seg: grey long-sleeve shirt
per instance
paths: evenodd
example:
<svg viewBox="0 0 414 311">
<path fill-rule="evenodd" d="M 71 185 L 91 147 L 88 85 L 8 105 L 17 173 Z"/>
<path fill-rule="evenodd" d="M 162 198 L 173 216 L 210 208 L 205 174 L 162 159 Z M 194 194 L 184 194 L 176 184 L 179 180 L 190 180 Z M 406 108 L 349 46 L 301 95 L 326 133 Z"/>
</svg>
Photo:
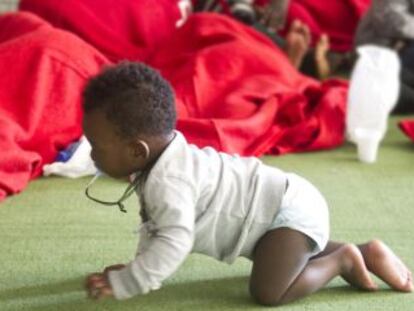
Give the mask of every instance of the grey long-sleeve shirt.
<svg viewBox="0 0 414 311">
<path fill-rule="evenodd" d="M 373 44 L 382 46 L 393 47 L 396 42 L 401 41 L 414 40 L 414 0 L 373 0 L 370 8 L 361 20 L 358 26 L 355 37 L 355 46 L 358 46 L 366 44 Z"/>
<path fill-rule="evenodd" d="M 256 242 L 268 229 L 280 207 L 281 201 L 286 188 L 286 174 L 278 169 L 265 165 L 257 158 L 245 158 L 220 153 L 209 147 L 201 149 L 187 143 L 183 135 L 176 131 L 176 136 L 151 169 L 138 191 L 140 197 L 144 226 L 142 227 L 137 255 L 123 270 L 109 272 L 109 279 L 116 298 L 125 299 L 137 294 L 144 294 L 161 286 L 162 282 L 178 268 L 190 252 L 202 253 L 231 264 L 239 256 L 251 257 Z"/>
</svg>

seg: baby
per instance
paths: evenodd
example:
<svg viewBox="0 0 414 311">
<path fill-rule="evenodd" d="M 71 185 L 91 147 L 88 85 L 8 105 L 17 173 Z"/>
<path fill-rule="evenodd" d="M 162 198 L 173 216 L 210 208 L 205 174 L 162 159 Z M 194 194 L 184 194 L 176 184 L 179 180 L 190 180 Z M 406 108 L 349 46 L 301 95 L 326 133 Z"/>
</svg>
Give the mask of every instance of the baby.
<svg viewBox="0 0 414 311">
<path fill-rule="evenodd" d="M 86 284 L 89 296 L 96 299 L 113 296 L 118 299 L 124 299 L 160 288 L 163 281 L 176 271 L 191 252 L 206 254 L 231 264 L 239 255 L 251 259 L 253 263 L 250 281 L 250 294 L 257 303 L 265 305 L 281 305 L 306 296 L 320 289 L 336 276 L 340 276 L 353 286 L 370 291 L 378 287 L 371 278 L 370 271 L 398 291 L 411 292 L 413 288 L 411 272 L 385 244 L 377 239 L 359 246 L 329 241 L 329 218 L 327 204 L 317 189 L 307 181 L 296 175 L 265 165 L 257 158 L 245 158 L 218 152 L 208 147 L 201 149 L 188 143 L 182 134 L 175 129 L 176 115 L 173 90 L 158 72 L 141 63 L 123 62 L 105 70 L 89 81 L 84 91 L 84 133 L 92 145 L 91 157 L 99 169 L 114 178 L 130 178 L 131 184 L 121 199 L 114 203 L 123 208 L 122 201 L 135 189 L 140 199 L 142 226 L 137 254 L 133 262 L 108 267 L 102 272 L 88 276 Z"/>
</svg>

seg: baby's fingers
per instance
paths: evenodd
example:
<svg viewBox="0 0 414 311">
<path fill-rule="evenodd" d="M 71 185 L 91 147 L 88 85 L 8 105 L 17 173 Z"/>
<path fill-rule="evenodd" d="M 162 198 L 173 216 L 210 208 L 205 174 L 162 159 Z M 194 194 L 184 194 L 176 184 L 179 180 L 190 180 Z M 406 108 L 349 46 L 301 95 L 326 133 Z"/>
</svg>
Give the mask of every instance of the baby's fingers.
<svg viewBox="0 0 414 311">
<path fill-rule="evenodd" d="M 112 289 L 109 287 L 102 287 L 100 288 L 91 288 L 88 292 L 89 297 L 96 300 L 101 299 L 108 297 L 112 297 L 113 295 Z"/>
<path fill-rule="evenodd" d="M 101 283 L 102 285 L 102 282 L 104 287 L 106 284 L 104 276 L 100 273 L 95 273 L 90 275 L 86 278 L 86 282 L 85 285 L 87 288 L 94 287 L 102 287 Z"/>
<path fill-rule="evenodd" d="M 108 297 L 112 297 L 113 295 L 112 289 L 109 287 L 105 287 L 100 289 L 100 296 L 99 294 L 98 299 L 100 299 Z"/>
</svg>

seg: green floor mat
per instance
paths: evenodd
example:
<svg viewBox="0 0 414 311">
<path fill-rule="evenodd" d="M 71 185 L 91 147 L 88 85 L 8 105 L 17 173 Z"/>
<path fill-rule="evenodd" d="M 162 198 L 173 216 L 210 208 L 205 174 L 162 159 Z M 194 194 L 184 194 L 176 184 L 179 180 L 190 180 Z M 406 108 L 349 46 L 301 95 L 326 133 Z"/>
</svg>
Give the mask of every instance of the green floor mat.
<svg viewBox="0 0 414 311">
<path fill-rule="evenodd" d="M 253 304 L 247 290 L 250 262 L 241 259 L 231 266 L 201 255 L 192 254 L 180 269 L 164 284 L 163 288 L 150 294 L 125 301 L 106 300 L 99 302 L 88 300 L 83 289 L 84 276 L 111 264 L 125 262 L 133 257 L 138 239 L 135 230 L 139 223 L 136 197 L 127 202 L 128 214 L 123 214 L 114 208 L 102 207 L 86 199 L 82 193 L 89 178 L 73 180 L 55 177 L 39 179 L 31 183 L 23 193 L 9 198 L 0 205 L 0 311 L 13 310 L 60 310 L 152 310 L 261 310 L 265 308 Z M 403 258 L 410 268 L 414 269 L 414 145 L 396 127 L 397 119 L 393 118 L 386 138 L 382 143 L 377 162 L 371 165 L 357 162 L 355 147 L 347 143 L 335 150 L 264 158 L 266 163 L 300 174 L 314 183 L 325 194 L 330 206 L 332 233 L 332 239 L 355 242 L 362 242 L 375 237 L 384 240 Z M 360 292 L 349 287 L 338 277 L 325 289 L 307 298 L 277 309 L 284 310 L 414 310 L 414 294 L 403 294 L 390 291 L 382 282 L 378 293 Z M 100 186 L 101 193 L 115 198 L 124 188 L 124 184 L 107 179 Z"/>
</svg>

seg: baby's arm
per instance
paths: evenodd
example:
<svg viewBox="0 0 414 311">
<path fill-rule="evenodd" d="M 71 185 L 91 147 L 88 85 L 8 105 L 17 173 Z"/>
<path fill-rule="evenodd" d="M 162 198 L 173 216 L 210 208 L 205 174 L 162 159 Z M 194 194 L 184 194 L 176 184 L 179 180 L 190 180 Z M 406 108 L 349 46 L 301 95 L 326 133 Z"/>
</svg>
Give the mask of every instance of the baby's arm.
<svg viewBox="0 0 414 311">
<path fill-rule="evenodd" d="M 176 271 L 190 252 L 193 245 L 195 216 L 194 211 L 194 191 L 189 184 L 175 178 L 163 178 L 159 180 L 153 177 L 151 181 L 146 186 L 145 195 L 146 211 L 150 219 L 149 224 L 149 235 L 144 246 L 140 248 L 140 252 L 133 261 L 128 264 L 121 270 L 108 272 L 108 279 L 115 297 L 119 299 L 126 299 L 138 294 L 143 294 L 159 288 L 164 280 Z"/>
</svg>

